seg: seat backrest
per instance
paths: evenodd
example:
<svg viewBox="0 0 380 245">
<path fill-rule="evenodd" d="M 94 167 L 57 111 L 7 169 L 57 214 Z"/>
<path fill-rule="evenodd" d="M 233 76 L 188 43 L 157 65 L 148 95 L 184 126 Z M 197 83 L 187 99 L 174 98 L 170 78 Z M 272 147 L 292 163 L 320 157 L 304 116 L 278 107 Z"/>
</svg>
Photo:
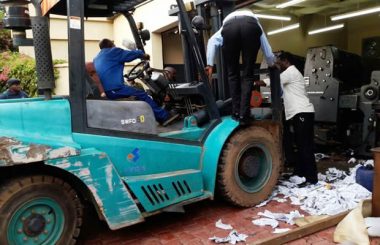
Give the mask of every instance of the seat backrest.
<svg viewBox="0 0 380 245">
<path fill-rule="evenodd" d="M 92 99 L 101 99 L 99 90 L 95 82 L 87 72 L 85 73 L 86 87 L 86 97 Z"/>
<path fill-rule="evenodd" d="M 157 124 L 152 109 L 146 102 L 140 101 L 122 101 L 100 100 L 87 100 L 87 122 L 89 127 L 122 131 L 129 132 L 135 132 L 149 134 L 157 134 Z"/>
</svg>

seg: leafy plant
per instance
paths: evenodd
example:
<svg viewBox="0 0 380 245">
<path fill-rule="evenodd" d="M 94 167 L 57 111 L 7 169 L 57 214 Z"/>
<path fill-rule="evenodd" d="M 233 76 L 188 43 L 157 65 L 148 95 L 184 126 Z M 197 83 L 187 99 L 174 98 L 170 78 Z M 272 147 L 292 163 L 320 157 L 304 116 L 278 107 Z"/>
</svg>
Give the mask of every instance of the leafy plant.
<svg viewBox="0 0 380 245">
<path fill-rule="evenodd" d="M 4 10 L 0 8 L 0 93 L 7 89 L 6 85 L 6 81 L 10 78 L 16 78 L 20 80 L 23 86 L 25 92 L 29 94 L 32 97 L 37 96 L 38 91 L 37 86 L 37 82 L 36 65 L 34 59 L 26 55 L 16 52 L 12 44 L 11 34 L 10 31 L 2 28 L 2 20 L 4 17 Z M 58 79 L 59 73 L 57 69 L 54 69 L 54 75 L 56 81 Z M 52 63 L 57 64 L 66 63 L 62 60 L 56 60 Z"/>
<path fill-rule="evenodd" d="M 21 82 L 25 92 L 31 97 L 37 96 L 38 91 L 37 86 L 37 77 L 35 63 L 34 59 L 26 55 L 16 52 L 7 51 L 0 54 L 0 92 L 6 91 L 6 82 L 8 79 L 13 77 L 19 79 Z M 54 73 L 55 81 L 59 76 L 58 69 L 54 69 Z M 53 64 L 59 64 L 65 62 L 62 60 L 55 60 Z"/>
<path fill-rule="evenodd" d="M 4 17 L 4 10 L 2 9 L 0 9 L 0 51 L 13 50 L 14 50 L 14 48 L 12 44 L 11 34 L 10 30 L 4 29 L 2 23 L 2 21 Z"/>
</svg>

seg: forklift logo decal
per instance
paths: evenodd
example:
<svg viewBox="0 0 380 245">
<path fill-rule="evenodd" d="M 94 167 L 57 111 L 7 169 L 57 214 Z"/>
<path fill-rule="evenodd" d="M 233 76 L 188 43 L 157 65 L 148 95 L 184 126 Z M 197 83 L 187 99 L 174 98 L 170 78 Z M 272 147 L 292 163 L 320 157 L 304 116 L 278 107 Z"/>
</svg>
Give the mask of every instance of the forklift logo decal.
<svg viewBox="0 0 380 245">
<path fill-rule="evenodd" d="M 143 123 L 145 122 L 145 118 L 144 115 L 141 115 L 136 118 L 124 119 L 121 120 L 121 124 L 124 125 L 134 124 L 139 123 Z"/>
<path fill-rule="evenodd" d="M 128 161 L 133 162 L 137 162 L 140 157 L 139 153 L 139 149 L 137 148 L 135 148 L 132 152 L 127 155 L 127 157 Z"/>
</svg>

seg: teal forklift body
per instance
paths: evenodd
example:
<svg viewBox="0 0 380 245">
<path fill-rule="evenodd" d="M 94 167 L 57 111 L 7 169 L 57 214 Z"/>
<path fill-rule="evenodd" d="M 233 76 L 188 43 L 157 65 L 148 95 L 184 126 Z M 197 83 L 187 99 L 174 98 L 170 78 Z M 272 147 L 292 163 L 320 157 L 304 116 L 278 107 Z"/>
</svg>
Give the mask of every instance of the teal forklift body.
<svg viewBox="0 0 380 245">
<path fill-rule="evenodd" d="M 143 216 L 162 210 L 173 205 L 181 205 L 206 198 L 212 198 L 214 192 L 217 167 L 221 151 L 225 142 L 238 125 L 235 121 L 229 118 L 225 118 L 210 131 L 203 142 L 180 140 L 181 136 L 188 137 L 186 132 L 178 132 L 176 139 L 164 138 L 157 136 L 144 139 L 72 133 L 70 113 L 70 105 L 67 99 L 60 98 L 47 101 L 36 99 L 5 101 L 0 103 L 0 146 L 1 156 L 9 156 L 0 158 L 0 166 L 38 162 L 43 162 L 48 165 L 59 168 L 70 173 L 83 182 L 89 190 L 98 209 L 105 219 L 111 229 L 116 229 L 134 224 L 144 220 Z M 133 193 L 144 210 L 139 209 L 129 190 Z M 191 130 L 203 131 L 199 128 Z"/>
</svg>

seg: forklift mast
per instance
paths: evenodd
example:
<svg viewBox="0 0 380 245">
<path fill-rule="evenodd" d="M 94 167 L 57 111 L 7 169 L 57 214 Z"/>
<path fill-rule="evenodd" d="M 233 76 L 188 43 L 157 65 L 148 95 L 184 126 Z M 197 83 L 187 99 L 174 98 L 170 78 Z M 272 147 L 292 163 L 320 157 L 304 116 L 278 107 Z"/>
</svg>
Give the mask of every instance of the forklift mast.
<svg viewBox="0 0 380 245">
<path fill-rule="evenodd" d="M 211 36 L 221 28 L 223 20 L 226 16 L 235 10 L 245 6 L 256 1 L 219 0 L 195 0 L 194 5 L 196 9 L 197 15 L 202 17 L 205 21 L 205 28 L 199 30 L 198 35 L 199 45 L 203 51 L 202 59 L 205 64 L 206 60 L 204 52 L 208 39 L 204 36 Z M 227 68 L 223 58 L 222 49 L 217 49 L 215 62 L 216 72 L 213 76 L 212 87 L 212 92 L 217 100 L 225 100 L 230 98 L 228 81 Z M 272 121 L 281 122 L 282 118 L 282 109 L 280 79 L 279 75 L 280 73 L 278 69 L 270 68 L 272 69 L 268 69 L 269 75 L 271 82 L 271 95 Z M 184 60 L 194 60 L 191 46 L 187 43 L 183 41 L 184 53 Z M 185 63 L 185 68 L 186 74 L 196 74 L 193 66 L 190 65 L 195 61 Z M 176 11 L 170 11 L 169 14 L 174 15 Z M 204 35 L 207 30 L 208 35 Z"/>
</svg>

